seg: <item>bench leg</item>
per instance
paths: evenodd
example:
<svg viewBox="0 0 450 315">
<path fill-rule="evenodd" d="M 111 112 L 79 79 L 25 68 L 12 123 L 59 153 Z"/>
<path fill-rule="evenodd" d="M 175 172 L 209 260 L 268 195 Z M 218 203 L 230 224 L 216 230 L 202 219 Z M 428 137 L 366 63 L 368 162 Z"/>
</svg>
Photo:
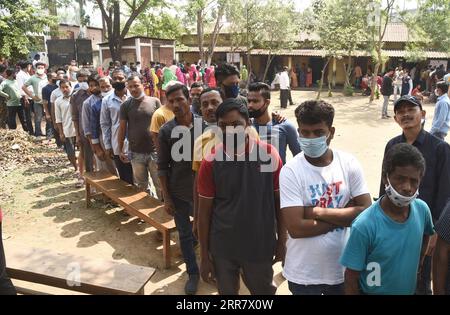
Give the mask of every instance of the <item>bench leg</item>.
<svg viewBox="0 0 450 315">
<path fill-rule="evenodd" d="M 143 288 L 139 290 L 136 295 L 144 295 L 145 293 L 144 292 L 144 288 Z"/>
<path fill-rule="evenodd" d="M 171 262 L 170 243 L 170 232 L 169 230 L 165 230 L 164 232 L 163 230 L 163 255 L 165 267 L 167 269 L 171 267 Z"/>
<path fill-rule="evenodd" d="M 91 186 L 87 181 L 86 184 L 86 190 L 85 194 L 86 202 L 86 208 L 90 208 L 91 206 L 91 191 L 90 186 Z"/>
</svg>

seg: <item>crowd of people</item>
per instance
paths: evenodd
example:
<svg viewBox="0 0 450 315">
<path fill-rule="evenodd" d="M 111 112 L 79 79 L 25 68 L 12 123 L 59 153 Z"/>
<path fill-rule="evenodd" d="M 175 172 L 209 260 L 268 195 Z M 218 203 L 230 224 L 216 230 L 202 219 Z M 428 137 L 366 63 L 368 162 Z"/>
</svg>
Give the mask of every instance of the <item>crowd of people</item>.
<svg viewBox="0 0 450 315">
<path fill-rule="evenodd" d="M 153 63 L 146 65 L 113 62 L 106 73 L 72 68 L 74 74 L 61 69 L 51 70 L 41 63 L 22 62 L 18 74 L 15 69 L 5 69 L 5 77 L 0 89 L 7 98 L 12 130 L 17 114 L 24 130 L 39 136 L 42 117 L 46 118 L 46 137 L 55 139 L 58 146 L 63 145 L 78 178 L 78 187 L 83 186 L 83 171 L 108 171 L 164 203 L 165 210 L 174 217 L 179 236 L 179 244 L 189 277 L 185 285 L 185 294 L 196 294 L 200 279 L 216 284 L 219 294 L 238 295 L 241 277 L 252 295 L 274 294 L 277 289 L 273 281 L 273 264 L 280 261 L 291 292 L 296 295 L 333 294 L 450 294 L 450 145 L 444 141 L 450 119 L 443 95 L 448 92 L 439 82 L 436 86 L 442 103 L 435 119 L 445 122 L 446 129 L 432 129 L 432 134 L 423 129 L 424 112 L 420 98 L 406 93 L 394 102 L 394 116 L 403 133 L 387 142 L 383 160 L 379 197 L 373 204 L 360 163 L 349 153 L 329 147 L 337 131 L 334 125 L 335 110 L 331 104 L 320 100 L 302 102 L 295 110 L 297 127 L 269 109 L 272 101 L 270 86 L 262 82 L 250 83 L 244 97 L 240 92 L 241 76 L 249 75 L 230 64 L 208 67 L 204 73 L 194 65 L 181 65 L 175 61 L 171 66 Z M 4 257 L 0 257 L 0 292 L 12 292 L 12 287 L 4 272 Z M 280 84 L 286 91 L 286 78 L 280 75 Z M 294 157 L 288 161 L 286 155 L 288 148 Z M 283 106 L 290 94 L 283 92 Z M 33 131 L 31 111 L 35 118 Z M 392 78 L 392 70 L 384 78 Z M 199 258 L 195 249 L 200 245 Z"/>
<path fill-rule="evenodd" d="M 399 96 L 412 96 L 423 102 L 427 96 L 430 101 L 436 101 L 434 116 L 430 132 L 437 137 L 443 140 L 447 135 L 450 125 L 450 101 L 449 97 L 450 75 L 450 66 L 446 73 L 443 67 L 439 67 L 430 77 L 426 83 L 417 83 L 414 87 L 414 78 L 408 69 L 401 69 L 401 67 L 395 69 L 391 68 L 387 71 L 382 80 L 381 87 L 381 93 L 384 98 L 381 119 L 387 119 L 391 117 L 388 114 L 388 108 L 390 97 L 394 94 L 394 103 Z M 426 90 L 422 89 L 426 84 Z"/>
</svg>

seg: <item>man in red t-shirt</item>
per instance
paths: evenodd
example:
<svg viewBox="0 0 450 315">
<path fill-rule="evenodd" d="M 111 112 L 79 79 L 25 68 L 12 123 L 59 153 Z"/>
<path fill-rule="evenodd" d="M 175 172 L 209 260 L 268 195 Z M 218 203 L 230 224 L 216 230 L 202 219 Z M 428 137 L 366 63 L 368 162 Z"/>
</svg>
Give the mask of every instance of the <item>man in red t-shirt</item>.
<svg viewBox="0 0 450 315">
<path fill-rule="evenodd" d="M 285 245 L 287 234 L 279 219 L 279 175 L 282 165 L 281 159 L 276 149 L 271 145 L 248 136 L 244 130 L 250 126 L 248 110 L 244 103 L 232 98 L 226 100 L 217 108 L 216 115 L 219 127 L 223 133 L 223 142 L 216 146 L 210 155 L 203 159 L 198 175 L 198 193 L 199 197 L 198 224 L 199 239 L 201 248 L 201 260 L 200 273 L 203 280 L 209 282 L 215 277 L 219 294 L 224 295 L 235 295 L 239 293 L 240 276 L 242 272 L 244 282 L 252 295 L 270 295 L 276 293 L 276 288 L 273 284 L 273 263 L 284 259 Z"/>
<path fill-rule="evenodd" d="M 8 277 L 6 273 L 6 266 L 5 257 L 2 240 L 2 211 L 0 208 L 0 295 L 16 295 L 16 291 L 11 281 Z"/>
</svg>

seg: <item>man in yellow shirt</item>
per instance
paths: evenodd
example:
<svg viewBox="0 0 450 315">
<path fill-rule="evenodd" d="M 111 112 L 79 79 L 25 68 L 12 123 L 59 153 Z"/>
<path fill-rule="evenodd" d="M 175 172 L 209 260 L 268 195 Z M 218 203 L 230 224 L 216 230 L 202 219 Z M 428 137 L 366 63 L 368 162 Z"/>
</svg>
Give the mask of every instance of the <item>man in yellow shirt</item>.
<svg viewBox="0 0 450 315">
<path fill-rule="evenodd" d="M 151 121 L 150 127 L 150 131 L 153 142 L 155 145 L 157 150 L 159 150 L 158 135 L 161 128 L 165 123 L 175 118 L 173 111 L 173 110 L 170 105 L 170 104 L 167 103 L 156 110 L 153 115 Z"/>
</svg>

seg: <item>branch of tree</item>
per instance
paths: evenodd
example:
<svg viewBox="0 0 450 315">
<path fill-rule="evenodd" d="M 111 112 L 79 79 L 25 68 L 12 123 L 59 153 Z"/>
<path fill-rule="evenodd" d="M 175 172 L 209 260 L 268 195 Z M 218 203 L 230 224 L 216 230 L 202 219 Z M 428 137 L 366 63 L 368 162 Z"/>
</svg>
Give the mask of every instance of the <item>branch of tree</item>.
<svg viewBox="0 0 450 315">
<path fill-rule="evenodd" d="M 144 0 L 139 7 L 138 7 L 134 10 L 133 10 L 122 31 L 120 35 L 122 39 L 123 38 L 124 38 L 128 32 L 133 22 L 139 14 L 143 12 L 149 4 L 150 0 Z M 134 0 L 134 4 L 135 2 L 135 0 Z"/>
</svg>

